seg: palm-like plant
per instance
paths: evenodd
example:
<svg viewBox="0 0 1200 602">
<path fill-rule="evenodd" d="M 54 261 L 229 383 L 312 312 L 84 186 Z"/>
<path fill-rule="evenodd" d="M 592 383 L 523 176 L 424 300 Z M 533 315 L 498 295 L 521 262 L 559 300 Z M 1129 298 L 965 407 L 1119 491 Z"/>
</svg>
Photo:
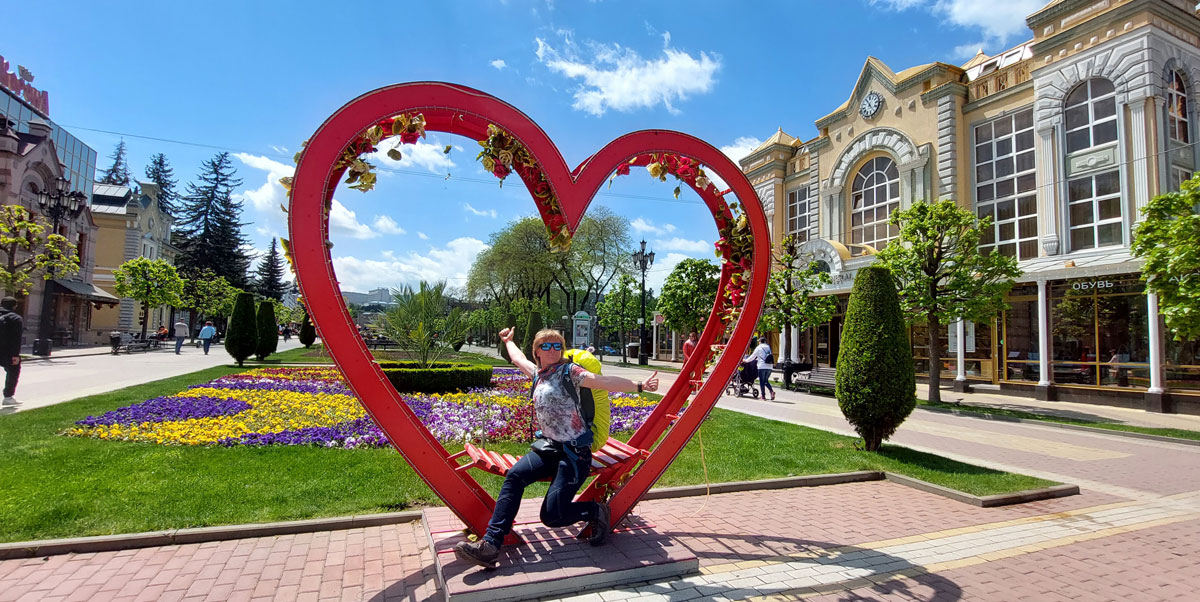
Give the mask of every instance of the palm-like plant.
<svg viewBox="0 0 1200 602">
<path fill-rule="evenodd" d="M 423 368 L 428 368 L 451 352 L 454 345 L 465 340 L 468 325 L 462 308 L 450 308 L 449 299 L 445 294 L 446 285 L 444 281 L 433 284 L 421 281 L 418 291 L 407 285 L 392 292 L 396 305 L 384 315 L 383 328 L 388 337 L 395 341 L 400 348 L 405 351 Z"/>
</svg>

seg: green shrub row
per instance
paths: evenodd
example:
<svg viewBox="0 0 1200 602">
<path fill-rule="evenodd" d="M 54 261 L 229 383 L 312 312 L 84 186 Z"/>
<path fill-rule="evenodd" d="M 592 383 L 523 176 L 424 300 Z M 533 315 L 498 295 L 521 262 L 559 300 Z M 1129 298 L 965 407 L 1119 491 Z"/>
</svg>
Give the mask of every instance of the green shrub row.
<svg viewBox="0 0 1200 602">
<path fill-rule="evenodd" d="M 389 380 L 399 392 L 433 393 L 444 392 L 489 386 L 493 370 L 491 366 L 462 363 L 437 363 L 428 368 L 422 368 L 415 362 L 395 362 L 385 361 L 378 363 Z"/>
</svg>

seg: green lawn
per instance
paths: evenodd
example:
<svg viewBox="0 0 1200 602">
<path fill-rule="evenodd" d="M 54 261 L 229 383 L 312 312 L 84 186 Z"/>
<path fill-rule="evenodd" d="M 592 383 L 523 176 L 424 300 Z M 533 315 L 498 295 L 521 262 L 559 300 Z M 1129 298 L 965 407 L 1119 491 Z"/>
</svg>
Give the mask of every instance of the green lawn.
<svg viewBox="0 0 1200 602">
<path fill-rule="evenodd" d="M 4 542 L 333 516 L 411 509 L 440 503 L 394 450 L 299 447 L 182 447 L 65 437 L 57 434 L 79 419 L 169 393 L 239 370 L 233 367 L 219 367 L 117 391 L 0 417 L 0 517 L 0 541 Z M 866 470 L 888 470 L 979 495 L 1008 492 L 1046 486 L 1048 481 L 980 468 L 889 445 L 879 455 L 858 451 L 853 438 L 717 409 L 701 430 L 709 481 L 718 482 Z M 693 440 L 660 481 L 660 487 L 704 483 L 698 440 Z M 487 489 L 496 493 L 501 478 L 472 471 Z M 528 449 L 524 443 L 508 443 L 493 447 L 518 455 Z M 528 497 L 543 496 L 546 485 L 540 484 L 528 490 Z"/>
<path fill-rule="evenodd" d="M 1092 428 L 1138 433 L 1192 440 L 1200 440 L 1200 432 L 1180 429 L 1144 427 L 1112 422 L 1096 421 L 1066 417 L 1062 417 L 1012 409 L 973 405 L 966 405 L 942 402 L 936 404 L 925 400 L 918 400 L 918 407 L 950 410 L 967 414 L 976 414 L 1015 418 L 1084 426 Z"/>
</svg>

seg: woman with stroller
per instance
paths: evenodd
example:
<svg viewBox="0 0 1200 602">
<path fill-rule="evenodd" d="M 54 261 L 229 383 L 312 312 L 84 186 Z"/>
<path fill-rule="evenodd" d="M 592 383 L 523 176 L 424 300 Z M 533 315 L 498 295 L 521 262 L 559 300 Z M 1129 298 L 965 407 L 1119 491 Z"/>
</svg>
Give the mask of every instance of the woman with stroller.
<svg viewBox="0 0 1200 602">
<path fill-rule="evenodd" d="M 773 368 L 773 354 L 770 347 L 765 338 L 761 340 L 757 337 L 751 338 L 750 347 L 754 350 L 741 361 L 744 363 L 757 360 L 758 375 L 760 391 L 763 400 L 767 400 L 767 391 L 770 391 L 770 400 L 774 400 L 776 396 L 772 386 L 769 382 L 769 377 Z"/>
</svg>

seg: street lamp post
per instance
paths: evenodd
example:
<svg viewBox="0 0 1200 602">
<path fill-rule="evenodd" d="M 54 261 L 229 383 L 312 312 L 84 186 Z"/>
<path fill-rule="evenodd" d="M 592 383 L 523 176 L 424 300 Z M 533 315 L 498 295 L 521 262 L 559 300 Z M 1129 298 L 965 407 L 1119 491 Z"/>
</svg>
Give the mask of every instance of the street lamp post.
<svg viewBox="0 0 1200 602">
<path fill-rule="evenodd" d="M 49 190 L 43 190 L 37 193 L 36 198 L 41 213 L 52 221 L 53 234 L 58 234 L 61 223 L 64 219 L 68 221 L 74 220 L 82 211 L 86 205 L 87 195 L 78 191 L 70 191 L 70 180 L 61 176 L 54 179 Z M 39 321 L 39 339 L 34 343 L 34 355 L 49 356 L 51 352 L 51 339 L 53 332 L 52 314 L 53 310 L 52 293 L 55 285 L 54 281 L 55 271 L 52 264 L 48 278 L 43 289 L 42 312 Z"/>
<path fill-rule="evenodd" d="M 646 312 L 646 298 L 645 279 L 647 270 L 653 263 L 655 252 L 646 253 L 646 242 L 644 238 L 640 243 L 640 249 L 632 254 L 635 266 L 641 273 L 641 314 L 638 320 L 639 326 L 639 345 L 638 365 L 648 365 L 648 354 L 645 348 L 646 332 L 645 316 Z"/>
</svg>

